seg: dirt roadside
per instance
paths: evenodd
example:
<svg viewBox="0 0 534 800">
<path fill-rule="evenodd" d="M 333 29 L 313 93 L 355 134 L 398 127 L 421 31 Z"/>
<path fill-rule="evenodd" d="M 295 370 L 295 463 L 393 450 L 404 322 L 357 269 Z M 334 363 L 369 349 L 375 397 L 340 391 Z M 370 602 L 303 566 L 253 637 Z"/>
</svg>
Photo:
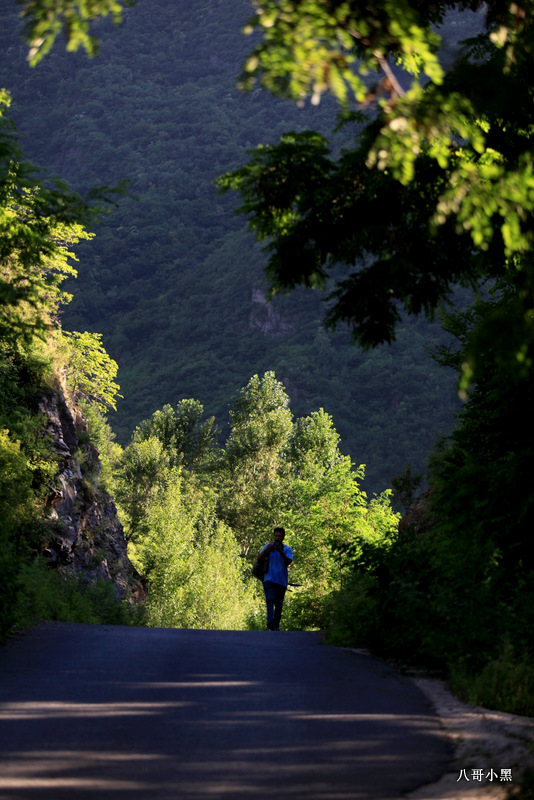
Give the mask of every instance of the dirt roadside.
<svg viewBox="0 0 534 800">
<path fill-rule="evenodd" d="M 469 705 L 456 698 L 443 681 L 429 678 L 411 678 L 432 702 L 453 745 L 455 754 L 455 771 L 446 774 L 436 783 L 423 787 L 408 795 L 408 800 L 505 800 L 513 787 L 517 787 L 525 770 L 534 768 L 534 718 L 523 717 Z M 501 779 L 506 770 L 511 771 L 512 781 Z"/>
</svg>

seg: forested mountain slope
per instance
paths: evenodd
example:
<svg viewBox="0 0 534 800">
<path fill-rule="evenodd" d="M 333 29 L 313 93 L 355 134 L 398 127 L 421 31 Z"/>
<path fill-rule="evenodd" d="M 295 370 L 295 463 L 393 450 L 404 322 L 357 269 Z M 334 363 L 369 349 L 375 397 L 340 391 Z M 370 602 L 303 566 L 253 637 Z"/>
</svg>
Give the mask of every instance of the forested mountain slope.
<svg viewBox="0 0 534 800">
<path fill-rule="evenodd" d="M 448 431 L 456 401 L 453 376 L 432 363 L 426 348 L 441 332 L 422 320 L 402 326 L 396 345 L 365 354 L 351 345 L 345 329 L 330 333 L 323 328 L 324 304 L 315 293 L 300 291 L 266 305 L 262 274 L 264 257 L 234 212 L 235 199 L 216 195 L 215 177 L 242 164 L 249 147 L 277 140 L 283 131 L 330 126 L 334 107 L 327 104 L 299 109 L 257 90 L 245 95 L 236 90 L 236 78 L 251 42 L 240 31 L 251 10 L 248 0 L 167 3 L 163 0 L 142 0 L 126 13 L 119 29 L 100 23 L 101 52 L 94 61 L 56 46 L 36 71 L 26 64 L 27 49 L 20 43 L 16 3 L 8 2 L 0 13 L 0 85 L 9 86 L 13 97 L 12 115 L 24 136 L 23 147 L 30 158 L 65 179 L 78 191 L 128 178 L 132 195 L 99 225 L 95 239 L 78 247 L 79 275 L 63 324 L 66 329 L 102 331 L 107 352 L 119 363 L 123 399 L 109 419 L 121 442 L 126 442 L 136 424 L 166 403 L 174 404 L 184 397 L 194 397 L 225 426 L 229 400 L 253 374 L 273 370 L 284 383 L 297 416 L 321 407 L 331 414 L 342 439 L 342 452 L 349 452 L 356 463 L 367 463 L 366 489 L 379 492 L 409 463 L 421 470 L 437 434 Z"/>
</svg>

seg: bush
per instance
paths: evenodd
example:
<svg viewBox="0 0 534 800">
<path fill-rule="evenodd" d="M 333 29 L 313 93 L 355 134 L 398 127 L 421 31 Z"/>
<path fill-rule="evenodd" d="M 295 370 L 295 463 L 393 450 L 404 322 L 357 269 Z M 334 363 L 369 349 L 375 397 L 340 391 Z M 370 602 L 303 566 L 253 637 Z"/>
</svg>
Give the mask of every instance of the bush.
<svg viewBox="0 0 534 800">
<path fill-rule="evenodd" d="M 101 580 L 94 584 L 85 584 L 74 576 L 65 577 L 38 558 L 22 566 L 18 578 L 18 594 L 13 610 L 14 624 L 19 627 L 28 627 L 42 620 L 100 624 L 132 624 L 132 613 L 126 603 L 116 596 L 116 589 L 110 582 Z"/>
<path fill-rule="evenodd" d="M 0 584 L 0 638 L 6 634 L 13 622 L 12 604 L 17 592 L 17 583 L 16 579 L 18 566 L 15 542 L 18 537 L 21 520 L 26 520 L 31 513 L 31 473 L 26 464 L 26 460 L 20 449 L 19 443 L 10 439 L 9 431 L 0 429 L 0 573 L 2 577 Z"/>
<path fill-rule="evenodd" d="M 474 673 L 460 664 L 451 669 L 450 678 L 451 689 L 468 702 L 488 708 L 492 708 L 510 713 L 527 716 L 534 716 L 534 663 L 529 653 L 519 651 L 509 640 L 505 640 L 497 657 L 488 662 L 480 672 Z"/>
<path fill-rule="evenodd" d="M 343 591 L 332 592 L 325 601 L 325 610 L 327 621 L 326 641 L 330 644 L 341 646 L 362 646 L 368 643 L 378 621 L 376 596 L 377 580 L 373 576 L 365 574 L 355 574 Z"/>
</svg>

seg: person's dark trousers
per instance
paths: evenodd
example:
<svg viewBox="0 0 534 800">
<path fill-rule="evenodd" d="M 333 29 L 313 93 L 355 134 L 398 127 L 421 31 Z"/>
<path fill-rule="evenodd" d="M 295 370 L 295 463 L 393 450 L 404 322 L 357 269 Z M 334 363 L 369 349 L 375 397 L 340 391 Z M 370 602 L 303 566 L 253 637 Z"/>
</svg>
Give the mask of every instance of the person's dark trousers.
<svg viewBox="0 0 534 800">
<path fill-rule="evenodd" d="M 280 584 L 269 581 L 264 581 L 263 584 L 265 594 L 267 609 L 267 626 L 272 630 L 279 630 L 283 604 L 286 591 L 286 587 Z"/>
</svg>

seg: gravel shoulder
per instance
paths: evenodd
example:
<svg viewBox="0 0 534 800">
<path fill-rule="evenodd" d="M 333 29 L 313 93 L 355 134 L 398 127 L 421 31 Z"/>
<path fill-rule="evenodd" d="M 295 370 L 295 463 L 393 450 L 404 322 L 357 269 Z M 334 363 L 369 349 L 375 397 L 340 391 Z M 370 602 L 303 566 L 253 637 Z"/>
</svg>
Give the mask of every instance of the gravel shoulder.
<svg viewBox="0 0 534 800">
<path fill-rule="evenodd" d="M 408 800 L 505 800 L 513 788 L 517 788 L 526 769 L 534 769 L 534 718 L 523 717 L 469 705 L 456 698 L 443 681 L 429 678 L 413 678 L 414 682 L 432 703 L 453 746 L 455 755 L 455 771 L 446 774 L 436 783 L 423 787 L 408 795 Z M 511 770 L 512 781 L 502 781 L 502 770 Z M 482 774 L 482 781 L 476 778 Z"/>
</svg>

